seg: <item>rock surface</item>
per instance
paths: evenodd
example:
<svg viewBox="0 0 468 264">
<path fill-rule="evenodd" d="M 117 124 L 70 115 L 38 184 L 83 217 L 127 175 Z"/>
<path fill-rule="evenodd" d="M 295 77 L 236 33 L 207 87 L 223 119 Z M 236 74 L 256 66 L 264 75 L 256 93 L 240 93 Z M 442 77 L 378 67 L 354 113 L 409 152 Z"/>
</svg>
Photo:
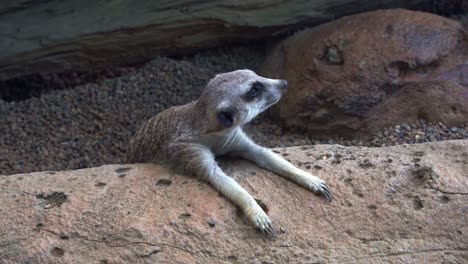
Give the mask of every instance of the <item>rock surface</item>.
<svg viewBox="0 0 468 264">
<path fill-rule="evenodd" d="M 334 191 L 335 200 L 330 204 L 295 184 L 244 161 L 222 161 L 222 167 L 253 195 L 264 203 L 279 233 L 276 242 L 263 241 L 258 233 L 244 221 L 236 208 L 207 184 L 188 177 L 173 174 L 155 165 L 111 165 L 74 171 L 33 173 L 0 177 L 0 262 L 5 263 L 261 263 L 466 263 L 468 256 L 468 227 L 467 223 L 468 201 L 468 139 L 382 148 L 343 147 L 338 145 L 324 145 L 286 148 L 276 150 L 298 166 L 323 178 Z"/>
<path fill-rule="evenodd" d="M 116 1 L 31 1 L 3 0 L 0 9 L 0 80 L 33 73 L 75 70 L 142 62 L 152 58 L 157 54 L 181 54 L 198 49 L 254 40 L 280 35 L 307 25 L 313 25 L 349 14 L 384 8 L 422 8 L 429 9 L 433 0 L 413 0 L 409 1 L 393 0 L 369 1 L 347 0 L 321 1 L 307 1 L 297 0 L 291 1 L 261 0 L 239 1 L 222 0 L 196 1 L 191 0 L 153 1 L 122 0 Z"/>
<path fill-rule="evenodd" d="M 400 10 L 381 10 L 347 17 L 313 28 L 299 32 L 279 44 L 268 56 L 261 71 L 264 75 L 287 79 L 289 83 L 289 90 L 279 104 L 272 109 L 272 116 L 282 121 L 285 126 L 294 126 L 304 128 L 313 134 L 328 135 L 333 133 L 343 136 L 360 133 L 370 133 L 378 131 L 387 126 L 403 122 L 414 123 L 420 118 L 435 123 L 441 121 L 450 127 L 465 123 L 468 118 L 468 37 L 459 22 L 427 13 L 398 9 Z"/>
</svg>

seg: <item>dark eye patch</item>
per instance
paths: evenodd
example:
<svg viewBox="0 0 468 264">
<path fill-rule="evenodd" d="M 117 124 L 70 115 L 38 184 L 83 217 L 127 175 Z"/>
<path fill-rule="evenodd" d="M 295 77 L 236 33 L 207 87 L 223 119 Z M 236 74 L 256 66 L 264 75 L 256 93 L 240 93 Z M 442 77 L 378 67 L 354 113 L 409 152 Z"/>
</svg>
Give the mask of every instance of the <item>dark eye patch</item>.
<svg viewBox="0 0 468 264">
<path fill-rule="evenodd" d="M 264 86 L 263 85 L 261 82 L 255 81 L 257 82 L 252 83 L 252 85 L 250 89 L 245 95 L 245 100 L 250 101 L 251 101 L 260 96 L 262 91 L 263 91 Z"/>
</svg>

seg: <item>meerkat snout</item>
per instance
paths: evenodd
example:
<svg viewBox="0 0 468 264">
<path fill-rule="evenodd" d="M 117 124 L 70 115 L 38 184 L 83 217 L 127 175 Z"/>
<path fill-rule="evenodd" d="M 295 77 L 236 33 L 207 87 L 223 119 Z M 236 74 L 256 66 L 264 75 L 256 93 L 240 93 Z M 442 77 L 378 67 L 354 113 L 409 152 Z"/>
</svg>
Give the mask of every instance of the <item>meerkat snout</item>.
<svg viewBox="0 0 468 264">
<path fill-rule="evenodd" d="M 288 82 L 285 80 L 279 80 L 279 85 L 278 83 L 279 90 L 280 88 L 283 92 L 287 90 L 288 86 Z"/>
</svg>

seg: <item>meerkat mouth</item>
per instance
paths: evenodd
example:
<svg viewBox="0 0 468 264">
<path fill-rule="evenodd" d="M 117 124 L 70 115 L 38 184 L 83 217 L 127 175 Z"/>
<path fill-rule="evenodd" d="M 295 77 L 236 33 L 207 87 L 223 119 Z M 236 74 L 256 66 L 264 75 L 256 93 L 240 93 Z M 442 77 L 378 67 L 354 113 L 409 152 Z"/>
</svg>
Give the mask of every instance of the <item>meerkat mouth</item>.
<svg viewBox="0 0 468 264">
<path fill-rule="evenodd" d="M 281 98 L 280 96 L 279 98 L 275 99 L 270 103 L 266 104 L 262 109 L 261 111 L 263 112 L 264 111 L 269 108 L 273 105 L 279 102 Z"/>
</svg>

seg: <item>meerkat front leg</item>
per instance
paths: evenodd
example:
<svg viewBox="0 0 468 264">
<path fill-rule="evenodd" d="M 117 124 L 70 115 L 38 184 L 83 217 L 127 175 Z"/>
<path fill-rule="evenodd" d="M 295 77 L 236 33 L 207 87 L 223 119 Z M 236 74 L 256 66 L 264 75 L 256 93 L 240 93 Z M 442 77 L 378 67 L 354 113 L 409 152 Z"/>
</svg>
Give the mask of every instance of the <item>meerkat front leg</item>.
<svg viewBox="0 0 468 264">
<path fill-rule="evenodd" d="M 197 176 L 209 181 L 212 186 L 232 202 L 242 209 L 247 218 L 253 225 L 257 227 L 262 234 L 269 239 L 275 239 L 276 233 L 268 216 L 249 193 L 244 189 L 232 178 L 226 175 L 219 166 L 218 166 L 213 154 L 210 150 L 202 146 L 194 145 L 190 144 L 190 146 L 184 146 L 179 149 L 178 159 L 181 164 L 184 164 L 184 171 L 187 172 L 193 173 Z"/>
<path fill-rule="evenodd" d="M 254 162 L 261 167 L 290 179 L 293 181 L 317 194 L 321 194 L 327 201 L 331 202 L 332 196 L 330 189 L 320 178 L 298 168 L 270 150 L 256 144 L 246 135 L 240 130 L 235 144 L 232 148 L 233 154 Z"/>
<path fill-rule="evenodd" d="M 262 233 L 262 234 L 271 239 L 275 239 L 276 233 L 268 216 L 249 193 L 244 189 L 232 178 L 228 176 L 216 165 L 214 172 L 208 176 L 209 181 L 213 186 L 216 189 L 225 196 L 242 209 L 243 212 L 252 224 L 254 224 Z"/>
</svg>

